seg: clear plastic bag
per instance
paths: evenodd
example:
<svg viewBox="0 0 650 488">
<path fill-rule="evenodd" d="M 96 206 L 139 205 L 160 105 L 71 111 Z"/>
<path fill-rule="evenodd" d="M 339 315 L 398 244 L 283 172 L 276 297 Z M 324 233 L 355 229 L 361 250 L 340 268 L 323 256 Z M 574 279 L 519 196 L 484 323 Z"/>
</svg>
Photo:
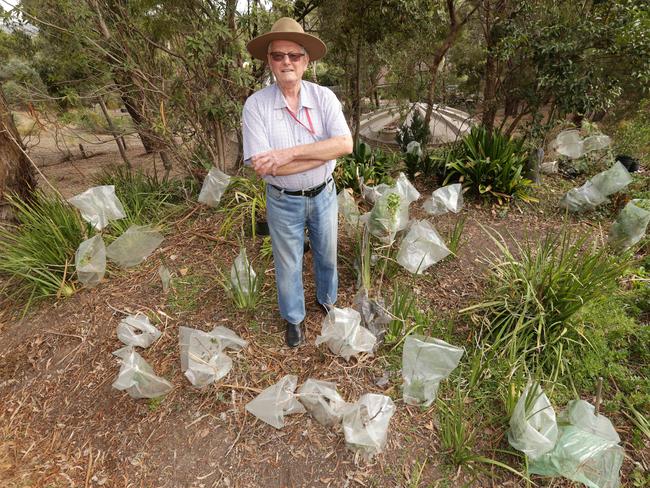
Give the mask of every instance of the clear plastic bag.
<svg viewBox="0 0 650 488">
<path fill-rule="evenodd" d="M 79 246 L 75 254 L 75 267 L 79 281 L 86 286 L 91 287 L 96 285 L 101 282 L 105 274 L 106 264 L 106 249 L 101 235 L 95 235 L 95 236 L 82 242 Z"/>
<path fill-rule="evenodd" d="M 621 162 L 617 161 L 611 168 L 596 175 L 590 180 L 595 187 L 606 197 L 622 190 L 632 182 L 632 177 L 630 174 Z"/>
<path fill-rule="evenodd" d="M 389 423 L 395 411 L 394 403 L 388 396 L 377 394 L 363 394 L 358 401 L 347 409 L 343 416 L 342 423 L 346 444 L 351 450 L 362 453 L 366 458 L 370 458 L 384 449 L 387 439 Z"/>
<path fill-rule="evenodd" d="M 615 247 L 622 250 L 627 250 L 641 240 L 644 236 L 650 220 L 650 210 L 640 207 L 643 201 L 646 205 L 650 204 L 650 200 L 633 199 L 621 211 L 616 220 L 612 225 L 609 232 L 609 242 Z"/>
<path fill-rule="evenodd" d="M 595 414 L 595 407 L 588 402 L 583 400 L 573 400 L 568 403 L 566 409 L 557 416 L 560 423 L 568 423 L 584 431 L 615 443 L 620 443 L 620 438 L 616 430 L 610 420 L 602 414 L 598 415 Z"/>
<path fill-rule="evenodd" d="M 217 167 L 212 167 L 204 180 L 198 199 L 198 201 L 212 207 L 217 207 L 222 197 L 230 182 L 231 177 L 221 171 Z"/>
<path fill-rule="evenodd" d="M 308 412 L 315 418 L 317 422 L 324 426 L 329 427 L 333 426 L 341 422 L 342 417 L 344 410 L 349 406 L 339 394 L 336 390 L 336 384 L 329 382 L 309 378 L 299 389 L 297 396 Z"/>
<path fill-rule="evenodd" d="M 343 217 L 344 222 L 349 234 L 352 235 L 357 229 L 359 225 L 360 212 L 357 204 L 353 196 L 348 189 L 342 189 L 337 196 L 338 204 L 338 211 Z"/>
<path fill-rule="evenodd" d="M 456 213 L 457 213 L 463 208 L 463 201 L 462 184 L 458 183 L 439 188 L 433 192 L 431 198 L 426 200 L 423 206 L 424 210 L 433 215 L 441 215 L 450 211 Z"/>
<path fill-rule="evenodd" d="M 386 305 L 382 297 L 375 299 L 370 299 L 366 288 L 360 288 L 353 300 L 353 308 L 358 311 L 362 319 L 362 323 L 376 338 L 378 342 L 382 341 L 389 323 L 393 320 L 387 309 Z"/>
<path fill-rule="evenodd" d="M 359 312 L 350 308 L 341 309 L 332 306 L 327 316 L 323 319 L 321 333 L 317 338 L 315 342 L 316 346 L 326 342 L 332 353 L 342 356 L 347 361 L 353 356 L 363 352 L 370 353 L 372 352 L 376 343 L 376 337 L 367 329 L 361 326 L 361 318 Z"/>
<path fill-rule="evenodd" d="M 97 230 L 101 230 L 106 227 L 111 220 L 123 219 L 126 215 L 122 204 L 115 194 L 115 189 L 114 185 L 101 186 L 93 187 L 78 195 L 74 196 L 68 200 L 69 203 L 80 210 L 82 218 L 94 226 Z"/>
<path fill-rule="evenodd" d="M 558 437 L 558 430 L 556 416 L 548 398 L 537 383 L 529 383 L 518 400 L 510 420 L 510 428 L 508 432 L 508 440 L 511 446 L 518 450 L 524 452 L 532 461 L 539 458 L 553 449 Z"/>
<path fill-rule="evenodd" d="M 571 159 L 576 159 L 584 155 L 583 142 L 579 130 L 572 129 L 563 131 L 558 134 L 554 142 L 555 148 L 557 152 Z"/>
<path fill-rule="evenodd" d="M 141 398 L 156 398 L 167 394 L 173 389 L 173 385 L 163 378 L 156 375 L 150 365 L 136 352 L 132 346 L 126 346 L 112 353 L 123 361 L 117 378 L 112 386 L 121 391 L 126 390 L 131 397 L 136 399 Z"/>
<path fill-rule="evenodd" d="M 138 314 L 129 316 L 120 321 L 117 327 L 117 335 L 118 339 L 128 346 L 147 348 L 161 336 L 161 332 L 154 326 L 150 323 L 149 319 L 146 315 L 138 313 Z"/>
<path fill-rule="evenodd" d="M 166 293 L 169 291 L 171 284 L 171 273 L 168 268 L 164 265 L 160 265 L 158 270 L 158 274 L 161 280 L 163 292 Z"/>
<path fill-rule="evenodd" d="M 571 190 L 565 195 L 560 203 L 560 206 L 574 212 L 578 212 L 586 210 L 590 210 L 607 201 L 606 197 L 623 189 L 632 181 L 632 177 L 623 165 L 617 161 L 611 168 L 596 175 L 579 188 L 575 188 Z"/>
<path fill-rule="evenodd" d="M 163 236 L 158 232 L 148 226 L 139 226 L 133 225 L 112 243 L 107 248 L 107 257 L 122 267 L 130 267 L 138 265 L 146 259 L 163 241 Z"/>
<path fill-rule="evenodd" d="M 241 248 L 240 252 L 233 264 L 231 268 L 231 285 L 234 290 L 240 290 L 243 295 L 248 295 L 254 290 L 256 278 L 256 274 L 248 260 L 245 248 Z"/>
<path fill-rule="evenodd" d="M 620 484 L 620 471 L 624 457 L 624 449 L 615 442 L 593 434 L 573 425 L 560 426 L 559 437 L 553 450 L 529 463 L 529 473 L 545 476 L 561 476 L 582 483 L 590 488 L 618 488 Z"/>
<path fill-rule="evenodd" d="M 427 268 L 440 261 L 451 253 L 439 235 L 433 227 L 428 221 L 422 221 L 414 220 L 411 224 L 410 230 L 404 238 L 400 246 L 397 256 L 397 262 L 410 272 L 416 274 L 422 274 Z"/>
<path fill-rule="evenodd" d="M 399 173 L 395 186 L 396 191 L 403 197 L 402 200 L 404 205 L 408 206 L 419 199 L 421 195 L 418 191 L 412 184 L 404 173 Z"/>
<path fill-rule="evenodd" d="M 293 375 L 286 375 L 277 383 L 265 389 L 245 407 L 248 412 L 277 429 L 284 427 L 284 416 L 297 413 L 304 413 L 305 409 L 299 401 L 294 393 L 297 385 L 297 376 Z"/>
<path fill-rule="evenodd" d="M 405 403 L 413 405 L 430 406 L 436 397 L 440 381 L 447 378 L 452 371 L 457 367 L 464 352 L 463 348 L 458 348 L 438 339 L 412 334 L 407 337 L 404 344 L 402 363 L 403 389 L 403 398 Z"/>
<path fill-rule="evenodd" d="M 583 149 L 585 154 L 592 151 L 602 150 L 610 146 L 611 140 L 609 136 L 601 134 L 595 134 L 597 135 L 590 136 L 586 138 L 582 141 L 583 145 Z"/>
</svg>

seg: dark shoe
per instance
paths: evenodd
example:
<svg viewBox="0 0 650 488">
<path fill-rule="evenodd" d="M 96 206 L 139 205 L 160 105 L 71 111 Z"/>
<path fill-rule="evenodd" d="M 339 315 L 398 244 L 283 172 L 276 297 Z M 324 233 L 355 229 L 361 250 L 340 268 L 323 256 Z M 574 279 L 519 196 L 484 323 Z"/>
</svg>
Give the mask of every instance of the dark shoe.
<svg viewBox="0 0 650 488">
<path fill-rule="evenodd" d="M 297 324 L 293 324 L 286 322 L 286 329 L 285 338 L 288 346 L 294 348 L 300 346 L 304 341 L 304 335 L 302 331 L 302 323 Z"/>
</svg>

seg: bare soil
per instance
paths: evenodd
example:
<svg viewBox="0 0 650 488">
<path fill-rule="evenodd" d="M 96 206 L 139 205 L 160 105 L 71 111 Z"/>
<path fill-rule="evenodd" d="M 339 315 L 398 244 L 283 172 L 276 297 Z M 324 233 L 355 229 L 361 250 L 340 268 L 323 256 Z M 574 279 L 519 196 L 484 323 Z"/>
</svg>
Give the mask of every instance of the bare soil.
<svg viewBox="0 0 650 488">
<path fill-rule="evenodd" d="M 218 268 L 227 270 L 238 251 L 237 241 L 216 236 L 221 216 L 212 210 L 196 206 L 170 226 L 162 246 L 140 266 L 128 271 L 113 269 L 97 288 L 82 290 L 69 299 L 42 303 L 21 320 L 18 308 L 0 311 L 0 485 L 8 487 L 289 487 L 524 486 L 523 482 L 498 469 L 491 478 L 489 468 L 475 479 L 446 465 L 437 432 L 435 407 L 422 409 L 403 404 L 399 387 L 402 381 L 384 353 L 345 361 L 314 345 L 323 315 L 315 304 L 310 254 L 305 257 L 305 287 L 308 310 L 306 322 L 307 345 L 296 350 L 286 349 L 275 299 L 273 269 L 267 272 L 263 303 L 253 314 L 236 310 L 216 279 Z M 367 391 L 390 395 L 397 403 L 385 452 L 368 462 L 347 451 L 341 431 L 325 429 L 307 415 L 288 416 L 283 430 L 276 430 L 244 411 L 245 403 L 286 374 L 297 374 L 300 383 L 310 377 L 337 382 L 339 392 L 351 402 Z M 398 273 L 395 282 L 412 288 L 421 302 L 442 318 L 456 317 L 454 312 L 480 298 L 484 285 L 482 259 L 493 246 L 481 225 L 512 233 L 508 239 L 537 238 L 558 228 L 562 216 L 549 206 L 493 208 L 468 203 L 462 213 L 468 217 L 463 244 L 457 258 L 444 261 L 416 279 Z M 150 348 L 139 351 L 157 373 L 172 382 L 175 389 L 160 402 L 134 399 L 110 386 L 119 372 L 119 362 L 111 353 L 121 347 L 114 328 L 126 313 L 147 312 L 164 334 Z M 180 371 L 177 328 L 183 325 L 210 331 L 215 325 L 225 325 L 250 342 L 248 347 L 233 357 L 233 370 L 221 381 L 202 389 L 193 388 Z M 89 159 L 60 162 L 60 155 L 43 141 L 31 151 L 46 177 L 67 197 L 91 187 L 92 175 L 109 163 L 120 163 L 114 144 L 102 145 L 102 153 Z M 353 271 L 341 260 L 339 306 L 350 306 L 355 290 Z M 144 155 L 135 139 L 128 141 L 130 159 L 138 166 L 150 170 L 158 163 L 149 155 Z M 163 292 L 157 269 L 162 262 L 173 272 L 175 286 L 167 293 Z M 503 450 L 508 447 L 502 432 L 483 432 L 478 435 Z M 435 217 L 435 226 L 443 236 L 450 230 L 458 216 Z M 472 327 L 460 321 L 457 331 L 469 347 Z M 350 256 L 352 244 L 341 230 L 340 255 Z M 389 385 L 379 388 L 374 381 L 389 371 Z M 412 206 L 414 217 L 425 218 L 420 201 Z M 252 256 L 257 255 L 260 242 L 246 242 Z M 549 201 L 560 197 L 548 191 L 542 196 Z M 571 224 L 593 231 L 590 225 L 578 222 Z M 626 471 L 633 461 L 626 459 Z"/>
</svg>

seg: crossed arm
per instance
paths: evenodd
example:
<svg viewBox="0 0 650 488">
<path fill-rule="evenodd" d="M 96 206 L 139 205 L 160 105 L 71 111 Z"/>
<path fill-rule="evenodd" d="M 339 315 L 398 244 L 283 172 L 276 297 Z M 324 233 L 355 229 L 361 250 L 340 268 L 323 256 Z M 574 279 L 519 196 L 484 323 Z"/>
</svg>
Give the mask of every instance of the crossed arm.
<svg viewBox="0 0 650 488">
<path fill-rule="evenodd" d="M 327 161 L 352 152 L 353 144 L 351 135 L 344 135 L 334 137 L 318 142 L 282 149 L 272 150 L 257 154 L 251 157 L 251 165 L 259 176 L 271 175 L 276 176 L 282 176 L 294 174 L 318 167 Z"/>
</svg>

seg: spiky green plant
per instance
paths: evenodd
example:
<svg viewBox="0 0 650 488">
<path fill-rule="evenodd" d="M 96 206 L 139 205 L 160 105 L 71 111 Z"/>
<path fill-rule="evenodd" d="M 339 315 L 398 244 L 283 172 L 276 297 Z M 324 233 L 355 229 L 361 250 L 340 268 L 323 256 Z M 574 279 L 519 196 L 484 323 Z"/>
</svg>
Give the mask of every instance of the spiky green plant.
<svg viewBox="0 0 650 488">
<path fill-rule="evenodd" d="M 222 198 L 219 210 L 224 216 L 218 234 L 222 236 L 232 235 L 234 231 L 236 235 L 243 235 L 247 229 L 251 230 L 252 237 L 256 237 L 256 222 L 258 218 L 265 216 L 266 206 L 265 181 L 257 177 L 234 176 L 231 180 L 229 187 Z"/>
<path fill-rule="evenodd" d="M 70 279 L 74 271 L 74 257 L 77 247 L 92 231 L 89 225 L 83 222 L 75 209 L 58 196 L 49 196 L 37 191 L 31 201 L 24 201 L 15 196 L 9 196 L 8 200 L 15 213 L 18 225 L 0 224 L 0 274 L 4 275 L 7 279 L 3 288 L 8 295 L 27 298 L 27 308 L 33 299 L 51 296 L 62 295 L 68 296 L 75 291 Z"/>
</svg>

